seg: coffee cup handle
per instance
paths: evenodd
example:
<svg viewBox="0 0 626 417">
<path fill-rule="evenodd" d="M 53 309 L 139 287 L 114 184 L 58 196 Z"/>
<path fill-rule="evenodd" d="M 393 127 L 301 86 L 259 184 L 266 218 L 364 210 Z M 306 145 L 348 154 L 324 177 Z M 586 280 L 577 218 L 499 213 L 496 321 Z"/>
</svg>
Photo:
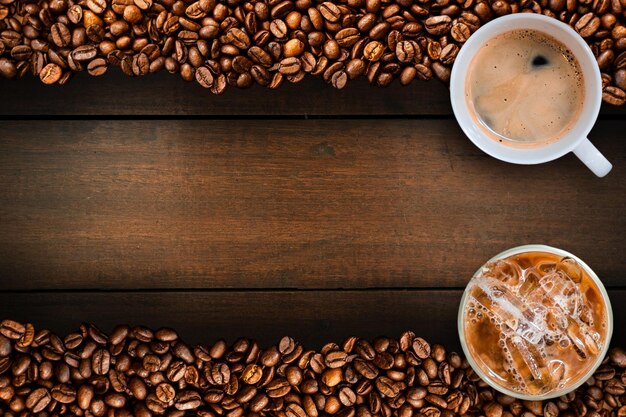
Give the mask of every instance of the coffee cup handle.
<svg viewBox="0 0 626 417">
<path fill-rule="evenodd" d="M 612 165 L 588 139 L 586 138 L 572 151 L 597 177 L 604 177 L 611 171 Z"/>
</svg>

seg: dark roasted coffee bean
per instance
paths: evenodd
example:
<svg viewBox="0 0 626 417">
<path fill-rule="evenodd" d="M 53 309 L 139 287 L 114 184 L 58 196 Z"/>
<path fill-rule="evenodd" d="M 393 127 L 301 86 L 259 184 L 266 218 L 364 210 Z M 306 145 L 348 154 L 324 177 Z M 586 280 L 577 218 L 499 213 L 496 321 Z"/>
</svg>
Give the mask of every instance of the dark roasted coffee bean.
<svg viewBox="0 0 626 417">
<path fill-rule="evenodd" d="M 12 320 L 3 320 L 0 323 L 0 334 L 10 339 L 14 339 L 15 340 L 19 339 L 23 336 L 26 331 L 26 327 L 22 324 Z M 6 78 L 11 78 L 10 76 Z"/>
<path fill-rule="evenodd" d="M 27 45 L 17 45 L 11 49 L 10 53 L 12 58 L 18 61 L 24 61 L 29 60 L 33 52 L 31 47 Z M 34 335 L 31 334 L 31 339 L 30 337 L 31 342 Z M 27 347 L 26 345 L 22 347 Z"/>
<path fill-rule="evenodd" d="M 345 71 L 350 79 L 355 79 L 362 75 L 365 72 L 366 68 L 365 62 L 361 59 L 351 59 L 346 65 Z"/>
<path fill-rule="evenodd" d="M 3 77 L 8 78 L 14 78 L 17 74 L 17 68 L 13 62 L 6 58 L 0 58 L 0 73 Z M 6 329 L 0 328 L 0 332 L 3 334 L 11 333 Z"/>
<path fill-rule="evenodd" d="M 94 352 L 91 360 L 92 364 L 92 368 L 95 373 L 99 375 L 106 375 L 110 369 L 110 365 L 111 361 L 110 354 L 107 349 L 99 349 Z"/>
<path fill-rule="evenodd" d="M 71 34 L 67 26 L 62 23 L 55 23 L 51 28 L 51 34 L 52 40 L 56 46 L 61 47 L 65 47 L 70 45 L 71 39 Z"/>
</svg>

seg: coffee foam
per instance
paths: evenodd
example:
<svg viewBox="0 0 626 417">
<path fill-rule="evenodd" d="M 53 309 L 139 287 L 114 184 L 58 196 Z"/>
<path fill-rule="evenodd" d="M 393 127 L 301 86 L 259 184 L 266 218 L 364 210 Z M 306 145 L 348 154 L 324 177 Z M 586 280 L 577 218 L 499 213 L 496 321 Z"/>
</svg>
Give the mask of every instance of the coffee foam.
<svg viewBox="0 0 626 417">
<path fill-rule="evenodd" d="M 466 85 L 466 97 L 475 117 L 487 135 L 494 140 L 515 147 L 541 146 L 556 141 L 572 128 L 581 111 L 584 98 L 583 78 L 579 63 L 568 49 L 554 38 L 535 30 L 521 30 L 503 33 L 488 41 L 479 51 L 470 65 Z"/>
</svg>

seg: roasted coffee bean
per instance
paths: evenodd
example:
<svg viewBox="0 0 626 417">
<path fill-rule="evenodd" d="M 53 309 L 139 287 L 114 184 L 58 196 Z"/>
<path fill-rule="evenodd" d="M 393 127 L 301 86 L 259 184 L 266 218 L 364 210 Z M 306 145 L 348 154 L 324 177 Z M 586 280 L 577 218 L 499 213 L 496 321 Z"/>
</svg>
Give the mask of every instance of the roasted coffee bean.
<svg viewBox="0 0 626 417">
<path fill-rule="evenodd" d="M 328 2 L 323 2 L 319 7 L 319 11 L 325 20 L 329 22 L 334 22 L 338 21 L 341 15 L 341 11 L 334 3 Z"/>
<path fill-rule="evenodd" d="M 600 19 L 591 12 L 589 12 L 581 17 L 576 23 L 575 26 L 576 31 L 583 37 L 586 38 L 591 36 L 596 33 L 600 25 Z"/>
<path fill-rule="evenodd" d="M 96 47 L 92 45 L 84 45 L 76 48 L 72 51 L 71 55 L 74 60 L 79 61 L 89 61 L 95 58 L 98 52 Z"/>
<path fill-rule="evenodd" d="M 56 23 L 50 28 L 52 40 L 56 46 L 61 47 L 65 47 L 70 45 L 71 39 L 71 34 L 69 30 L 65 24 L 61 23 Z"/>
<path fill-rule="evenodd" d="M 348 81 L 348 77 L 344 70 L 340 70 L 335 72 L 334 72 L 331 77 L 331 82 L 333 86 L 334 87 L 338 89 L 343 89 Z"/>
<path fill-rule="evenodd" d="M 68 404 L 73 402 L 76 398 L 76 391 L 74 387 L 68 384 L 60 384 L 53 387 L 51 391 L 51 397 L 56 401 L 63 404 Z"/>
<path fill-rule="evenodd" d="M 446 15 L 441 15 L 439 16 L 429 17 L 424 23 L 426 31 L 431 34 L 439 36 L 449 32 L 452 26 L 452 21 L 450 17 Z"/>
<path fill-rule="evenodd" d="M 429 357 L 431 352 L 431 348 L 429 344 L 423 339 L 419 337 L 413 338 L 412 346 L 413 350 L 417 356 L 421 359 L 425 359 Z"/>
<path fill-rule="evenodd" d="M 284 59 L 280 61 L 280 64 L 278 69 L 280 73 L 284 75 L 288 75 L 295 74 L 300 71 L 301 67 L 301 63 L 299 59 L 295 57 L 290 57 Z"/>
<path fill-rule="evenodd" d="M 15 340 L 20 339 L 24 335 L 26 331 L 26 327 L 22 324 L 15 321 L 5 319 L 0 322 L 0 333 L 7 338 Z M 6 78 L 11 78 L 10 76 Z"/>
<path fill-rule="evenodd" d="M 419 54 L 418 50 L 419 46 L 415 43 L 411 41 L 401 41 L 396 44 L 395 53 L 398 60 L 403 63 L 409 63 L 413 61 Z"/>
<path fill-rule="evenodd" d="M 48 63 L 42 70 L 39 74 L 39 78 L 43 83 L 48 85 L 56 83 L 60 79 L 62 75 L 62 71 L 60 66 L 54 63 Z M 0 69 L 2 69 L 2 64 L 0 60 Z"/>
<path fill-rule="evenodd" d="M 107 72 L 107 65 L 106 61 L 102 58 L 98 58 L 96 59 L 95 59 L 89 63 L 87 69 L 89 74 L 93 76 L 100 76 Z"/>
<path fill-rule="evenodd" d="M 111 362 L 110 353 L 105 349 L 97 349 L 94 353 L 91 360 L 92 364 L 92 368 L 95 373 L 99 375 L 103 375 L 107 374 L 110 368 L 110 360 Z"/>
<path fill-rule="evenodd" d="M 33 51 L 31 47 L 27 45 L 17 45 L 11 49 L 10 53 L 12 58 L 18 61 L 24 61 L 29 60 L 31 56 Z M 31 334 L 30 339 L 31 343 L 34 336 L 35 335 Z M 24 345 L 22 347 L 26 347 L 29 345 Z M 19 341 L 18 344 L 19 347 Z"/>
<path fill-rule="evenodd" d="M 42 411 L 49 405 L 52 400 L 51 396 L 49 392 L 46 388 L 37 388 L 30 393 L 26 399 L 25 406 L 34 413 L 38 413 Z"/>
<path fill-rule="evenodd" d="M 348 48 L 354 45 L 360 39 L 359 34 L 359 30 L 356 28 L 350 27 L 352 28 L 345 28 L 336 33 L 335 39 L 340 47 L 344 48 Z"/>
</svg>

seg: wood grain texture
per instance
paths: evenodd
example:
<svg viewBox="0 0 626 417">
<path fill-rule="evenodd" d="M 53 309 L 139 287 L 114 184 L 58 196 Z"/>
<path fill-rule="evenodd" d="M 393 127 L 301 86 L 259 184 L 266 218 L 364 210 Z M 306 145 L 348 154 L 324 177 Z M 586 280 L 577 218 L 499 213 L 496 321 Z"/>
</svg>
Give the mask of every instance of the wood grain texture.
<svg viewBox="0 0 626 417">
<path fill-rule="evenodd" d="M 164 72 L 140 78 L 130 78 L 113 69 L 102 77 L 91 77 L 84 73 L 79 74 L 66 86 L 47 86 L 32 78 L 17 81 L 0 79 L 0 89 L 3 98 L 0 102 L 0 115 L 125 115 L 215 116 L 288 115 L 424 115 L 451 114 L 448 89 L 440 82 L 415 82 L 409 87 L 401 87 L 398 82 L 385 89 L 371 87 L 364 78 L 349 83 L 345 90 L 339 91 L 326 84 L 320 78 L 308 77 L 299 84 L 286 83 L 276 90 L 271 90 L 257 86 L 246 90 L 241 90 L 231 87 L 221 96 L 215 96 L 197 84 L 184 82 L 179 77 Z"/>
<path fill-rule="evenodd" d="M 505 164 L 484 155 L 463 136 L 453 120 L 369 120 L 249 121 L 126 121 L 4 122 L 0 127 L 0 278 L 5 289 L 278 288 L 376 288 L 463 287 L 474 271 L 487 259 L 506 248 L 529 243 L 543 243 L 567 249 L 582 257 L 610 286 L 623 285 L 626 218 L 626 142 L 614 136 L 625 126 L 621 121 L 603 121 L 593 130 L 593 142 L 614 162 L 614 171 L 604 179 L 597 179 L 571 154 L 553 163 L 532 167 Z"/>
<path fill-rule="evenodd" d="M 326 84 L 319 77 L 308 77 L 298 84 L 284 83 L 277 91 L 256 86 L 247 90 L 228 88 L 223 96 L 214 96 L 194 82 L 186 83 L 178 77 L 164 72 L 140 78 L 129 78 L 113 68 L 102 77 L 91 77 L 84 73 L 79 74 L 66 86 L 47 86 L 31 77 L 19 81 L 0 79 L 0 115 L 11 116 L 36 117 L 40 115 L 95 115 L 104 116 L 111 115 L 134 116 L 148 115 L 189 116 L 297 116 L 326 115 L 335 116 L 358 115 L 392 115 L 405 117 L 431 115 L 452 115 L 448 88 L 436 79 L 426 82 L 416 81 L 404 88 L 397 81 L 387 88 L 371 87 L 365 79 L 351 81 L 344 90 L 338 91 Z M 626 106 L 618 107 L 603 105 L 602 115 L 626 115 Z"/>
<path fill-rule="evenodd" d="M 289 334 L 310 348 L 318 348 L 330 341 L 340 342 L 351 334 L 370 339 L 383 335 L 397 338 L 402 331 L 409 329 L 424 337 L 432 343 L 443 343 L 448 349 L 460 351 L 456 321 L 461 294 L 459 290 L 419 291 L 302 291 L 262 292 L 252 291 L 230 292 L 120 292 L 108 293 L 94 292 L 10 294 L 0 293 L 0 317 L 12 317 L 21 321 L 32 321 L 38 328 L 45 327 L 62 334 L 75 330 L 83 320 L 93 322 L 108 332 L 119 323 L 143 324 L 155 328 L 166 325 L 175 328 L 188 343 L 211 343 L 222 337 L 231 342 L 242 336 L 256 339 L 264 346 L 275 343 L 284 335 Z M 612 299 L 615 319 L 614 344 L 624 346 L 626 342 L 624 319 L 626 315 L 626 290 L 613 290 L 608 293 Z"/>
</svg>

